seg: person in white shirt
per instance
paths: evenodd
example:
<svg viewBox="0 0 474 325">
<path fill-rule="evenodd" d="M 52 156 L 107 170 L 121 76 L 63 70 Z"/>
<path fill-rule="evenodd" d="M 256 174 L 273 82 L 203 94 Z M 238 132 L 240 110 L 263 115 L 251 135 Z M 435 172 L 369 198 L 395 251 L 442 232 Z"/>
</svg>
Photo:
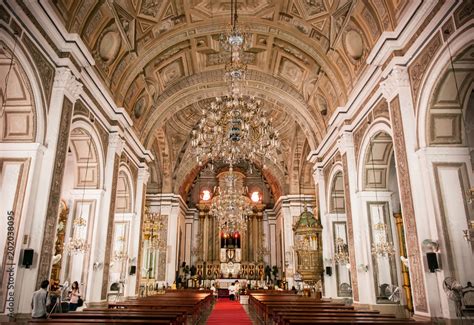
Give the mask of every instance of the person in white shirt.
<svg viewBox="0 0 474 325">
<path fill-rule="evenodd" d="M 210 288 L 211 292 L 212 290 L 213 296 L 213 297 L 217 298 L 217 290 L 215 286 L 214 285 L 213 283 Z"/>
<path fill-rule="evenodd" d="M 235 300 L 235 296 L 236 288 L 234 284 L 235 283 L 230 283 L 232 284 L 228 287 L 229 295 L 230 300 Z"/>
<path fill-rule="evenodd" d="M 47 318 L 47 307 L 51 304 L 47 289 L 49 285 L 49 281 L 44 279 L 41 283 L 40 289 L 34 292 L 32 298 L 31 304 L 32 310 L 32 318 L 36 319 L 41 318 Z"/>
<path fill-rule="evenodd" d="M 237 301 L 239 301 L 240 285 L 239 281 L 237 280 L 235 283 L 235 297 Z"/>
</svg>

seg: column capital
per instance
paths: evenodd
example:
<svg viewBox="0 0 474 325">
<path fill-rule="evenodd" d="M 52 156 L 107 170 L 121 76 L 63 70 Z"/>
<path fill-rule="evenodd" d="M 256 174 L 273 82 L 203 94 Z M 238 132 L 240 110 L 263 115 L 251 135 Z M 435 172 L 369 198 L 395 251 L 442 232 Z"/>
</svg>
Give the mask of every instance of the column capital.
<svg viewBox="0 0 474 325">
<path fill-rule="evenodd" d="M 342 155 L 347 152 L 347 150 L 354 147 L 353 134 L 350 132 L 343 132 L 340 136 L 337 142 L 338 148 L 341 154 Z"/>
<path fill-rule="evenodd" d="M 83 85 L 77 80 L 69 68 L 61 67 L 56 69 L 56 73 L 54 79 L 53 88 L 55 88 L 64 91 L 65 95 L 72 101 L 74 102 L 78 99 L 80 94 L 81 94 Z"/>
<path fill-rule="evenodd" d="M 113 150 L 119 155 L 122 153 L 124 142 L 123 138 L 121 137 L 119 133 L 112 133 L 110 134 L 109 135 L 109 149 L 112 150 Z"/>
<path fill-rule="evenodd" d="M 143 184 L 147 184 L 149 180 L 150 174 L 148 170 L 148 167 L 142 167 L 138 169 L 138 180 L 142 182 Z"/>
<path fill-rule="evenodd" d="M 402 88 L 410 87 L 409 78 L 408 72 L 406 67 L 395 65 L 392 70 L 385 80 L 380 83 L 380 88 L 384 97 L 389 101 L 399 93 L 399 89 Z"/>
<path fill-rule="evenodd" d="M 318 167 L 314 169 L 313 173 L 313 177 L 316 184 L 321 184 L 321 183 L 324 179 L 324 174 L 323 169 L 322 167 Z"/>
</svg>

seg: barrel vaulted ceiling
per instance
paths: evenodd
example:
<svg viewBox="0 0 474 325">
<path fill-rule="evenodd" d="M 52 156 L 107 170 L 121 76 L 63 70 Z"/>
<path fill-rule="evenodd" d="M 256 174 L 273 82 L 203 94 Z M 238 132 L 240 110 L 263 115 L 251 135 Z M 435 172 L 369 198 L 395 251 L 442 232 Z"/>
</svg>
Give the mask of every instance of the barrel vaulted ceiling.
<svg viewBox="0 0 474 325">
<path fill-rule="evenodd" d="M 69 32 L 79 34 L 95 58 L 95 68 L 119 106 L 125 107 L 134 121 L 134 127 L 143 144 L 152 151 L 157 159 L 152 167 L 152 183 L 149 190 L 180 192 L 184 195 L 191 179 L 199 172 L 190 148 L 190 134 L 200 117 L 201 111 L 214 97 L 226 94 L 227 88 L 223 79 L 223 68 L 229 57 L 220 49 L 218 37 L 230 20 L 230 0 L 51 0 Z M 277 162 L 268 167 L 267 176 L 278 182 L 283 194 L 298 193 L 299 188 L 312 188 L 311 170 L 305 159 L 308 152 L 316 147 L 325 134 L 327 122 L 335 108 L 344 105 L 354 85 L 366 66 L 366 57 L 383 31 L 393 30 L 408 0 L 238 0 L 239 26 L 245 26 L 251 36 L 251 47 L 243 54 L 248 65 L 247 83 L 243 93 L 260 98 L 273 116 L 275 127 L 281 131 L 282 145 Z"/>
</svg>

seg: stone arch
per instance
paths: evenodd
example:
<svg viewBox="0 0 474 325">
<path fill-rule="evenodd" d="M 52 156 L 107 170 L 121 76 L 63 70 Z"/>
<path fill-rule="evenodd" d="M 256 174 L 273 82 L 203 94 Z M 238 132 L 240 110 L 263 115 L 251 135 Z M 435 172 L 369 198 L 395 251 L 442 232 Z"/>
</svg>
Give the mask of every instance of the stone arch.
<svg viewBox="0 0 474 325">
<path fill-rule="evenodd" d="M 144 141 L 146 147 L 149 148 L 152 144 L 155 130 L 172 116 L 189 105 L 201 99 L 219 97 L 227 94 L 228 90 L 227 86 L 222 84 L 222 76 L 213 72 L 204 72 L 190 77 L 165 91 L 160 97 L 144 125 L 139 126 L 142 131 L 140 138 Z M 247 85 L 243 93 L 244 95 L 253 96 L 275 104 L 279 109 L 283 109 L 289 113 L 294 118 L 304 131 L 309 143 L 311 150 L 315 150 L 325 131 L 323 127 L 315 119 L 311 114 L 311 110 L 301 94 L 289 87 L 283 82 L 274 77 L 264 73 L 256 71 L 249 71 L 247 78 Z M 201 85 L 204 79 L 206 82 L 206 86 Z M 316 125 L 321 126 L 316 129 L 313 127 Z"/>
<path fill-rule="evenodd" d="M 0 86 L 0 107 L 5 106 L 5 112 L 0 112 L 0 142 L 34 142 L 43 143 L 46 131 L 46 114 L 42 99 L 41 85 L 36 76 L 35 67 L 31 65 L 27 54 L 19 44 L 14 44 L 20 41 L 12 38 L 7 32 L 0 33 L 0 64 L 1 74 L 5 76 L 9 68 L 10 62 L 12 55 L 12 49 L 16 49 L 13 55 L 13 64 L 10 74 L 8 84 L 7 94 L 4 93 L 5 89 L 3 77 Z"/>
<path fill-rule="evenodd" d="M 72 123 L 69 141 L 69 147 L 75 159 L 74 184 L 73 188 L 84 188 L 82 187 L 100 189 L 103 183 L 104 167 L 104 159 L 101 141 L 95 128 L 89 122 L 82 119 L 78 119 Z M 89 150 L 89 143 L 90 145 L 90 153 Z"/>
<path fill-rule="evenodd" d="M 115 213 L 132 213 L 134 210 L 134 205 L 133 180 L 131 172 L 129 168 L 125 163 L 121 163 L 119 170 L 117 183 L 116 198 Z"/>
<path fill-rule="evenodd" d="M 451 64 L 448 63 L 445 69 L 439 77 L 435 86 L 432 91 L 431 100 L 429 104 L 429 110 L 426 123 L 426 136 L 427 145 L 432 146 L 462 146 L 467 144 L 468 140 L 465 135 L 466 119 L 468 104 L 474 85 L 474 59 L 469 56 L 474 55 L 474 45 L 471 46 L 459 53 L 453 61 L 455 71 L 453 72 Z M 465 66 L 465 62 L 471 61 L 471 66 Z M 456 76 L 456 81 L 453 77 Z"/>
<path fill-rule="evenodd" d="M 390 160 L 393 153 L 393 134 L 389 125 L 383 119 L 378 119 L 373 122 L 371 127 L 367 130 L 362 141 L 359 153 L 359 157 L 357 157 L 358 178 L 358 190 L 363 191 L 367 189 L 370 190 L 375 188 L 380 189 L 386 188 L 386 182 L 390 165 Z M 379 146 L 374 143 L 374 150 L 377 145 L 381 149 L 373 154 L 375 158 L 380 157 L 380 163 L 377 158 L 374 162 L 374 166 L 372 166 L 371 157 L 371 144 L 374 138 L 381 134 L 385 134 L 384 138 L 378 139 L 384 144 Z M 380 177 L 385 174 L 384 181 L 385 187 L 379 187 L 381 184 L 371 182 L 367 183 L 367 177 L 369 177 L 369 182 L 375 176 L 372 172 L 373 167 L 376 167 L 375 177 L 381 182 L 383 181 Z M 390 151 L 389 157 L 382 155 L 387 153 L 387 150 Z M 386 147 L 389 140 L 390 142 L 390 148 Z M 377 167 L 381 171 L 377 174 Z"/>
<path fill-rule="evenodd" d="M 330 173 L 330 181 L 327 188 L 327 204 L 329 213 L 345 213 L 345 198 L 343 176 L 343 168 L 341 163 L 336 163 L 333 167 Z"/>
<path fill-rule="evenodd" d="M 422 81 L 419 92 L 420 96 L 418 101 L 414 103 L 415 106 L 417 130 L 417 143 L 419 148 L 424 148 L 430 146 L 429 128 L 431 115 L 431 110 L 433 106 L 432 99 L 441 80 L 447 77 L 446 74 L 452 71 L 450 60 L 450 52 L 456 60 L 463 53 L 473 50 L 472 34 L 464 30 L 458 31 L 456 35 L 449 41 L 449 52 L 446 42 L 426 70 L 425 77 Z M 456 135 L 456 127 L 451 134 Z M 468 97 L 468 90 L 464 93 Z M 454 121 L 459 125 L 460 121 Z M 462 135 L 462 132 L 457 133 Z"/>
</svg>

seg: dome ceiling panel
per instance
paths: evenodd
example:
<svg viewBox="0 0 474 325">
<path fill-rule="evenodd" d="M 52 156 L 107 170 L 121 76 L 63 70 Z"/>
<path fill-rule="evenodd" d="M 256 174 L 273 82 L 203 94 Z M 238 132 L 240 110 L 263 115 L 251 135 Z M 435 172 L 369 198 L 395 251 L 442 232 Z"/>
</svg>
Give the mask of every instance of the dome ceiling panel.
<svg viewBox="0 0 474 325">
<path fill-rule="evenodd" d="M 223 79 L 224 66 L 229 60 L 229 55 L 220 50 L 219 35 L 229 23 L 230 0 L 75 0 L 52 0 L 68 31 L 79 34 L 97 62 L 95 68 L 119 106 L 124 106 L 134 121 L 134 128 L 145 146 L 154 150 L 159 161 L 160 174 L 155 177 L 163 188 L 172 189 L 174 181 L 190 178 L 189 172 L 196 169 L 189 146 L 189 136 L 199 119 L 201 110 L 215 97 L 224 95 L 228 91 Z M 258 97 L 269 110 L 282 139 L 282 148 L 273 170 L 275 179 L 287 179 L 281 188 L 295 187 L 300 180 L 307 179 L 308 168 L 301 161 L 305 151 L 315 148 L 325 134 L 327 121 L 336 108 L 344 104 L 358 78 L 365 69 L 367 55 L 383 31 L 392 30 L 407 0 L 369 0 L 363 1 L 341 0 L 237 0 L 240 26 L 244 26 L 249 34 L 250 46 L 243 54 L 248 70 L 244 94 Z M 298 143 L 294 142 L 295 130 L 299 130 Z"/>
</svg>

